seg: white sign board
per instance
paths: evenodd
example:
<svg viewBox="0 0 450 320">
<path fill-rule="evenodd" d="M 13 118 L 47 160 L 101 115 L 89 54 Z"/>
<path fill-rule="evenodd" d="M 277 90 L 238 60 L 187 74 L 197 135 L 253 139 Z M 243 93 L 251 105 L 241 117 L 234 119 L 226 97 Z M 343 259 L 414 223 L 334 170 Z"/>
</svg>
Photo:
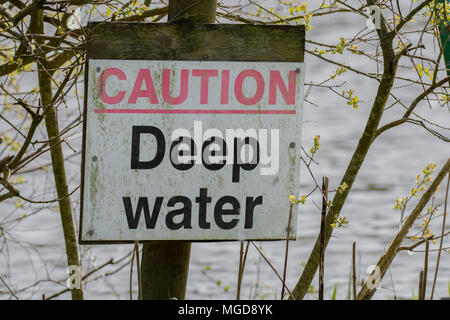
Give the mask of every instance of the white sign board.
<svg viewBox="0 0 450 320">
<path fill-rule="evenodd" d="M 290 204 L 289 195 L 298 195 L 301 130 L 303 99 L 304 65 L 299 62 L 159 61 L 89 59 L 84 143 L 84 169 L 82 203 L 81 241 L 88 242 L 104 241 L 109 242 L 143 240 L 203 240 L 286 239 Z M 293 210 L 290 237 L 295 239 L 297 210 Z"/>
</svg>

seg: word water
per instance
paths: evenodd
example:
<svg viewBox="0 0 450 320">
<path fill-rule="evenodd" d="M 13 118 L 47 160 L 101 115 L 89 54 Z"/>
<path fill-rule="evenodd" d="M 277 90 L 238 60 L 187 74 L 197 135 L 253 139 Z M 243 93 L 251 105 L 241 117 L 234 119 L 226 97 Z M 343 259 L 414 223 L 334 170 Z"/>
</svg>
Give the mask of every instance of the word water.
<svg viewBox="0 0 450 320">
<path fill-rule="evenodd" d="M 193 217 L 193 201 L 185 196 L 178 195 L 171 197 L 165 204 L 164 197 L 158 196 L 153 200 L 153 207 L 150 209 L 149 197 L 139 197 L 137 201 L 133 204 L 131 197 L 124 197 L 122 198 L 129 229 L 137 229 L 141 217 L 143 212 L 146 229 L 155 229 L 164 202 L 167 209 L 172 208 L 165 216 L 165 224 L 167 228 L 171 230 L 186 229 L 192 229 Z M 220 197 L 213 205 L 213 199 L 208 194 L 207 188 L 201 188 L 199 192 L 199 196 L 194 199 L 198 212 L 198 226 L 202 229 L 210 229 L 213 221 L 220 229 L 229 230 L 234 228 L 238 225 L 240 220 L 241 208 L 245 209 L 243 218 L 244 228 L 249 229 L 253 228 L 253 219 L 256 207 L 263 204 L 263 196 L 251 197 L 246 196 L 243 206 L 237 198 L 229 195 Z"/>
</svg>

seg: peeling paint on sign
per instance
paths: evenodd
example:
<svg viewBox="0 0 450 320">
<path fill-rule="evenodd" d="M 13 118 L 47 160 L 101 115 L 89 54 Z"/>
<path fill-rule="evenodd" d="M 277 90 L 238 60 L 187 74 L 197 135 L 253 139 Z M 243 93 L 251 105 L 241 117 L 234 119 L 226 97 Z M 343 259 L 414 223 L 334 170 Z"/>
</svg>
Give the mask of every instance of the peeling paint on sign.
<svg viewBox="0 0 450 320">
<path fill-rule="evenodd" d="M 297 195 L 299 190 L 299 172 L 304 73 L 304 64 L 297 62 L 144 61 L 134 60 L 106 60 L 90 59 L 89 66 L 84 143 L 84 170 L 81 242 L 115 242 L 141 240 L 273 240 L 286 238 L 289 215 L 289 195 Z M 295 239 L 297 214 L 292 216 L 290 237 Z"/>
</svg>

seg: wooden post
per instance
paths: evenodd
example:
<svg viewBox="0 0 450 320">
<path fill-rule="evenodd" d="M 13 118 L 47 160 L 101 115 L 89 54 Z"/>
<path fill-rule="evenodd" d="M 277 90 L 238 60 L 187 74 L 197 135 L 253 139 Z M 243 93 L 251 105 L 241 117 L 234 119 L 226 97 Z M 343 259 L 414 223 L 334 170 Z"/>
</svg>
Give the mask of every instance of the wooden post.
<svg viewBox="0 0 450 320">
<path fill-rule="evenodd" d="M 215 23 L 216 13 L 216 0 L 169 0 L 168 23 Z"/>
<path fill-rule="evenodd" d="M 185 299 L 187 281 L 188 275 L 190 255 L 191 243 L 187 241 L 162 241 L 160 242 L 154 242 L 144 243 L 143 248 L 141 269 L 142 285 L 142 298 L 145 300 L 158 300 L 175 298 L 179 300 Z M 169 0 L 169 4 L 168 23 L 214 23 L 216 15 L 216 0 Z"/>
<path fill-rule="evenodd" d="M 143 247 L 141 268 L 142 290 L 142 298 L 145 300 L 163 300 L 175 298 L 179 300 L 185 299 L 186 287 L 188 275 L 190 254 L 191 243 L 186 241 L 162 241 L 154 242 L 144 243 Z"/>
</svg>

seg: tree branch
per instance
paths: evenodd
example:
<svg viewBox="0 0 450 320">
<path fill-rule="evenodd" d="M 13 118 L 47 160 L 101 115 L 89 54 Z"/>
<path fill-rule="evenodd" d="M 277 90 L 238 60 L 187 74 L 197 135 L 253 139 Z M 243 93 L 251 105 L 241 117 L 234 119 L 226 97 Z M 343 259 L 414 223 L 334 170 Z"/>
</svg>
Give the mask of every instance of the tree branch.
<svg viewBox="0 0 450 320">
<path fill-rule="evenodd" d="M 379 260 L 376 266 L 379 267 L 381 280 L 395 257 L 401 244 L 415 221 L 426 205 L 446 175 L 450 170 L 450 158 L 449 158 L 425 193 L 423 195 L 414 209 L 402 225 L 400 230 L 394 238 L 386 251 Z M 376 288 L 369 289 L 365 281 L 357 297 L 358 300 L 363 300 L 370 299 L 376 291 Z"/>
</svg>

